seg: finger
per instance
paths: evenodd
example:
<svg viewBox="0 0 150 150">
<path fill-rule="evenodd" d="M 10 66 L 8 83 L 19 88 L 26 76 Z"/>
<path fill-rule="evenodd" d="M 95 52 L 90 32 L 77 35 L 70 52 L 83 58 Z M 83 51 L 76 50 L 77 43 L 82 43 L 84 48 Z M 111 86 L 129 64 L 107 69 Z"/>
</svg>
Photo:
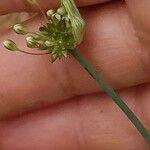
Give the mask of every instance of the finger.
<svg viewBox="0 0 150 150">
<path fill-rule="evenodd" d="M 0 14 L 4 14 L 12 12 L 21 11 L 32 11 L 38 8 L 32 6 L 28 4 L 27 0 L 6 0 L 4 1 L 0 1 Z M 60 0 L 38 0 L 38 2 L 43 9 L 47 9 L 55 7 L 60 3 Z M 77 4 L 80 6 L 91 5 L 105 2 L 106 1 L 111 1 L 109 0 L 76 0 Z"/>
<path fill-rule="evenodd" d="M 95 82 L 73 58 L 63 59 L 52 64 L 51 65 L 49 56 L 39 56 L 34 57 L 18 53 L 14 53 L 6 51 L 1 44 L 0 66 L 0 86 L 1 84 L 0 93 L 1 98 L 0 101 L 0 116 L 16 114 L 35 108 L 42 107 L 46 105 L 56 103 L 66 99 L 68 99 L 77 95 L 84 95 L 94 93 L 99 91 L 99 88 Z M 80 48 L 79 48 L 100 73 L 112 84 L 114 88 L 123 88 L 147 82 L 150 80 L 150 73 L 149 69 L 150 65 L 150 59 L 146 56 L 150 55 L 150 51 L 145 51 L 141 50 L 137 39 L 134 34 L 134 31 L 127 15 L 123 3 L 116 3 L 108 5 L 103 8 L 99 6 L 81 10 L 87 23 L 86 33 L 84 41 Z M 24 40 L 16 35 L 11 30 L 0 39 L 1 42 L 7 38 L 11 38 L 18 42 L 19 47 L 26 48 L 21 45 L 25 45 Z M 33 28 L 38 27 L 41 21 L 38 19 L 28 24 Z"/>
<path fill-rule="evenodd" d="M 134 24 L 137 30 L 139 36 L 143 41 L 147 41 L 147 43 L 150 43 L 150 10 L 149 12 L 150 6 L 150 1 L 148 0 L 126 0 L 127 3 L 132 17 L 133 19 Z"/>
<path fill-rule="evenodd" d="M 27 150 L 31 149 L 42 150 L 60 150 L 58 149 L 64 150 L 91 149 L 98 150 L 102 149 L 103 150 L 107 149 L 108 150 L 148 150 L 148 146 L 142 137 L 131 123 L 123 114 L 120 110 L 106 95 L 100 94 L 96 94 L 88 96 L 83 96 L 78 99 L 76 98 L 69 102 L 52 107 L 51 107 L 46 110 L 36 112 L 26 115 L 14 120 L 2 122 L 0 124 L 0 129 L 1 137 L 0 135 L 1 150 L 8 150 L 12 149 L 17 150 Z M 120 94 L 127 102 L 142 121 L 146 126 L 146 127 L 150 129 L 150 114 L 149 110 L 150 104 L 150 85 L 148 86 L 143 86 L 122 91 Z"/>
</svg>

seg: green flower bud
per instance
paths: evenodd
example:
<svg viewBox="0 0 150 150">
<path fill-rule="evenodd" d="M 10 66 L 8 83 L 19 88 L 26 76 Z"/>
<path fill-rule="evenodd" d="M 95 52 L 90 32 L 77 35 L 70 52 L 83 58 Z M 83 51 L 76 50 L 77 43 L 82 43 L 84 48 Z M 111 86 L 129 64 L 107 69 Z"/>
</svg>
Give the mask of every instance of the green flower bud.
<svg viewBox="0 0 150 150">
<path fill-rule="evenodd" d="M 48 47 L 50 47 L 54 45 L 55 44 L 51 41 L 45 41 L 45 45 Z"/>
<path fill-rule="evenodd" d="M 46 13 L 48 17 L 50 17 L 56 12 L 52 9 L 51 9 L 46 12 L 48 13 Z"/>
<path fill-rule="evenodd" d="M 57 13 L 63 16 L 64 15 L 67 13 L 65 7 L 63 6 L 57 9 Z"/>
<path fill-rule="evenodd" d="M 41 36 L 35 33 L 36 34 L 32 34 L 33 39 L 38 40 L 42 39 L 41 38 Z"/>
<path fill-rule="evenodd" d="M 3 42 L 5 48 L 11 51 L 17 51 L 18 49 L 16 43 L 11 40 L 7 40 Z"/>
<path fill-rule="evenodd" d="M 62 18 L 65 20 L 66 26 L 68 28 L 72 27 L 71 26 L 71 23 L 69 18 L 67 17 Z"/>
<path fill-rule="evenodd" d="M 38 46 L 38 44 L 36 40 L 32 37 L 27 37 L 26 39 L 27 43 L 27 46 L 30 48 L 37 48 Z"/>
<path fill-rule="evenodd" d="M 56 13 L 55 16 L 55 17 L 59 22 L 61 19 L 61 15 L 60 15 Z"/>
<path fill-rule="evenodd" d="M 46 50 L 47 48 L 46 43 L 45 45 L 45 41 L 41 41 L 43 40 L 37 42 L 38 44 L 38 48 L 42 50 Z"/>
<path fill-rule="evenodd" d="M 13 27 L 15 32 L 18 34 L 26 35 L 28 32 L 27 27 L 21 24 L 15 24 L 17 25 L 13 25 L 15 26 Z"/>
</svg>

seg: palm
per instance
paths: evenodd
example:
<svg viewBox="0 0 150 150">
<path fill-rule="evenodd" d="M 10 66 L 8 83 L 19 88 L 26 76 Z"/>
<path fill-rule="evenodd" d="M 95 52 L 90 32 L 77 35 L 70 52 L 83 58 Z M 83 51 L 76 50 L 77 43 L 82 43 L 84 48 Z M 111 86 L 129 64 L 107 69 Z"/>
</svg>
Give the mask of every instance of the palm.
<svg viewBox="0 0 150 150">
<path fill-rule="evenodd" d="M 122 149 L 127 150 L 133 149 L 138 150 L 147 150 L 148 147 L 143 139 L 125 116 L 112 101 L 112 100 L 103 93 L 99 92 L 99 88 L 93 80 L 77 63 L 73 58 L 60 60 L 53 64 L 50 63 L 49 56 L 40 56 L 34 57 L 16 53 L 12 53 L 2 50 L 0 57 L 0 85 L 2 85 L 0 92 L 1 99 L 0 102 L 0 116 L 2 117 L 30 110 L 31 112 L 20 117 L 5 121 L 1 121 L 0 126 L 0 145 L 2 150 L 6 150 L 13 149 L 18 150 L 35 149 L 39 150 L 43 149 L 45 150 L 52 149 L 56 150 L 93 149 L 112 149 L 118 150 Z M 87 22 L 86 38 L 80 48 L 82 51 L 91 62 L 118 91 L 121 96 L 128 104 L 146 126 L 148 129 L 150 126 L 150 116 L 149 112 L 150 100 L 150 85 L 149 61 L 148 57 L 150 54 L 148 50 L 141 50 L 140 44 L 135 36 L 133 27 L 127 15 L 127 12 L 122 3 L 118 2 L 101 7 L 100 5 L 82 9 L 82 12 Z M 20 39 L 11 31 L 1 36 L 0 41 L 11 37 L 18 42 L 21 47 L 24 41 Z M 29 21 L 29 25 L 33 28 L 42 22 L 37 19 Z M 42 108 L 38 110 L 32 111 L 36 108 Z M 49 107 L 45 108 L 48 104 Z"/>
</svg>

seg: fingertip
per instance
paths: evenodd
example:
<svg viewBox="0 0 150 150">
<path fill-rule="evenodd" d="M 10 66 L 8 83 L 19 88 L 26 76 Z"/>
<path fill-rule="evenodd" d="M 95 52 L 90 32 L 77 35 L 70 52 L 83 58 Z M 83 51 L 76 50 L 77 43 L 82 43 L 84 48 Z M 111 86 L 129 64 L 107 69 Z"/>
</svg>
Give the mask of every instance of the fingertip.
<svg viewBox="0 0 150 150">
<path fill-rule="evenodd" d="M 13 12 L 19 12 L 26 11 L 31 12 L 36 11 L 39 9 L 36 6 L 32 5 L 31 5 L 26 1 L 28 0 L 6 0 L 4 1 L 0 1 L 0 15 L 5 14 Z M 46 0 L 38 0 L 39 5 L 45 10 L 50 9 L 48 8 L 53 8 L 58 6 L 59 3 L 60 5 L 60 0 L 54 0 L 56 1 L 48 0 L 50 1 Z M 100 1 L 96 0 L 76 0 L 77 5 L 80 6 L 85 6 L 94 5 L 99 3 L 103 3 L 108 1 L 112 1 L 110 0 L 98 0 Z"/>
</svg>

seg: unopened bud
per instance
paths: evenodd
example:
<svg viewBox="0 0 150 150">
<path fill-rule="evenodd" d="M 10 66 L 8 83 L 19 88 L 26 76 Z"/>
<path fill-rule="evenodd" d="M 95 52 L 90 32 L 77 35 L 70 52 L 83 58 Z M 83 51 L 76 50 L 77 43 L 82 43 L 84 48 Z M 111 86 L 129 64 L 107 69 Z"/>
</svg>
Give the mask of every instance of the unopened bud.
<svg viewBox="0 0 150 150">
<path fill-rule="evenodd" d="M 36 40 L 32 37 L 28 37 L 26 38 L 27 44 L 27 46 L 30 48 L 37 48 L 38 46 Z"/>
<path fill-rule="evenodd" d="M 47 47 L 44 41 L 40 41 L 36 42 L 38 43 L 38 48 L 42 50 L 46 50 L 47 48 Z"/>
<path fill-rule="evenodd" d="M 55 17 L 59 22 L 61 19 L 61 15 L 60 15 L 56 13 L 55 16 Z"/>
<path fill-rule="evenodd" d="M 67 13 L 65 7 L 63 6 L 57 9 L 57 13 L 63 16 L 64 15 Z"/>
<path fill-rule="evenodd" d="M 56 12 L 52 9 L 51 9 L 46 12 L 48 13 L 46 13 L 48 17 L 50 17 Z"/>
<path fill-rule="evenodd" d="M 17 51 L 18 49 L 16 43 L 11 40 L 7 40 L 3 42 L 5 48 L 11 51 Z"/>
<path fill-rule="evenodd" d="M 45 45 L 48 47 L 50 47 L 54 45 L 54 43 L 50 41 L 45 41 Z"/>
<path fill-rule="evenodd" d="M 26 26 L 25 26 L 21 24 L 15 24 L 17 25 L 13 25 L 15 26 L 13 27 L 15 32 L 18 34 L 26 35 L 28 32 Z"/>
<path fill-rule="evenodd" d="M 70 19 L 68 17 L 64 17 L 65 23 L 66 23 L 66 27 L 69 28 L 71 27 Z"/>
</svg>

